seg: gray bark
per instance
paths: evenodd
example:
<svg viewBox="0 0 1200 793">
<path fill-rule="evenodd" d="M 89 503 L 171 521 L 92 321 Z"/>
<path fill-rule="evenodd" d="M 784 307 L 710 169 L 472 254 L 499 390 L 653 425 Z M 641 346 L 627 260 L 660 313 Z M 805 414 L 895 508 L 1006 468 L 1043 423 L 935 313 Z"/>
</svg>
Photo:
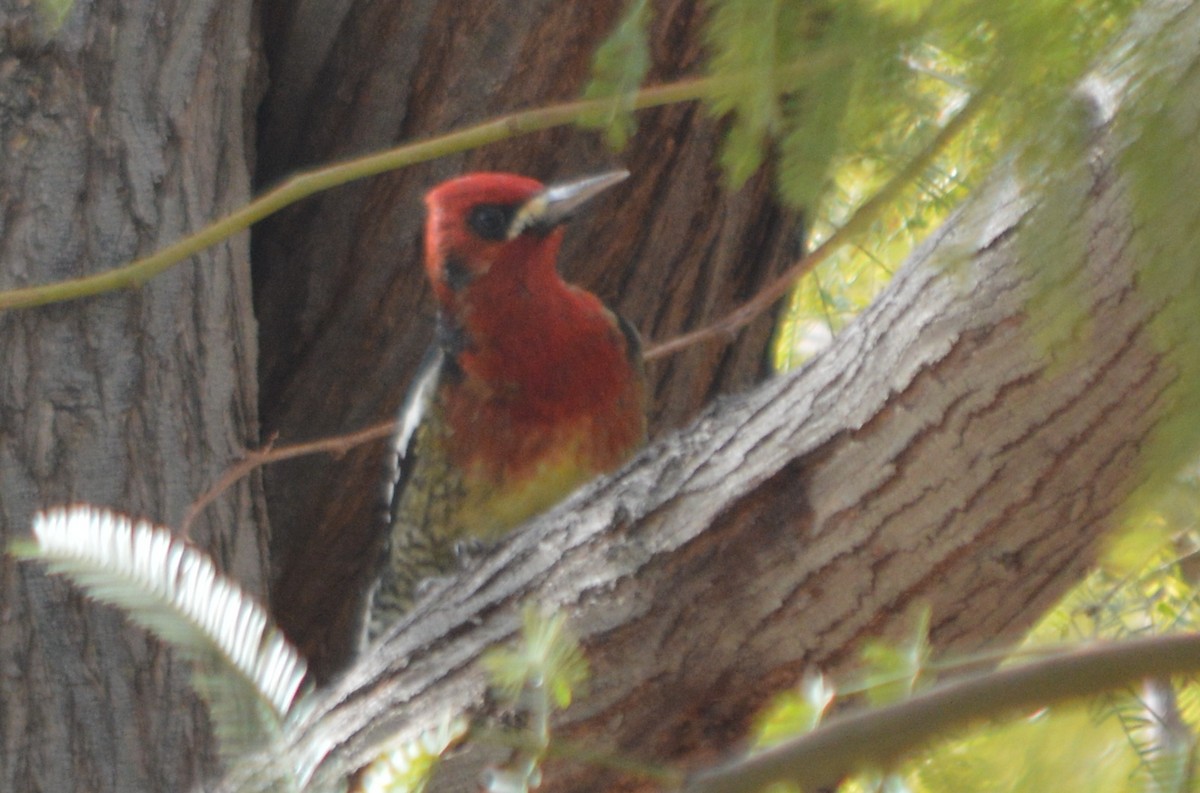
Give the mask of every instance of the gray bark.
<svg viewBox="0 0 1200 793">
<path fill-rule="evenodd" d="M 255 50 L 250 0 L 181 2 L 101 2 L 75 4 L 60 31 L 50 32 L 28 2 L 0 8 L 0 275 L 0 289 L 27 286 L 105 270 L 166 245 L 247 200 Z M 81 499 L 173 525 L 241 447 L 257 439 L 256 345 L 249 284 L 247 239 L 244 235 L 206 251 L 137 290 L 0 315 L 0 546 L 27 536 L 35 509 Z M 9 791 L 181 791 L 217 768 L 205 709 L 190 690 L 186 665 L 114 611 L 98 607 L 40 568 L 0 557 L 0 671 L 0 788 Z M 232 575 L 263 595 L 266 523 L 259 488 L 245 482 L 207 512 L 192 535 Z"/>
</svg>

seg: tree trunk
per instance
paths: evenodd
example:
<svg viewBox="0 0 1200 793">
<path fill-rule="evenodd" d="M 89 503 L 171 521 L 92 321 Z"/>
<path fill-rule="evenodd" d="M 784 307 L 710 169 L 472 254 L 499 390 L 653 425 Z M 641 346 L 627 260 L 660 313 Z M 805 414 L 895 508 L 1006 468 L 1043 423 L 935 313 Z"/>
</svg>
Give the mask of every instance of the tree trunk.
<svg viewBox="0 0 1200 793">
<path fill-rule="evenodd" d="M 1147 254 L 1157 245 L 1131 217 L 1130 181 L 1115 174 L 1121 139 L 1106 137 L 1074 167 L 1058 162 L 1063 181 L 1034 191 L 1001 173 L 911 257 L 882 296 L 820 356 L 800 370 L 715 405 L 686 429 L 655 444 L 618 475 L 577 494 L 449 584 L 439 585 L 386 641 L 322 694 L 314 712 L 288 734 L 283 768 L 316 768 L 316 789 L 375 757 L 386 739 L 396 746 L 454 714 L 497 718 L 479 657 L 486 649 L 515 636 L 520 604 L 530 599 L 569 614 L 592 668 L 592 685 L 556 722 L 554 736 L 596 752 L 690 768 L 730 751 L 764 701 L 812 669 L 838 675 L 849 671 L 864 638 L 905 636 L 919 608 L 931 609 L 931 641 L 938 651 L 970 652 L 1015 640 L 1086 571 L 1102 538 L 1149 476 L 1165 430 L 1187 404 L 1181 387 L 1179 339 L 1165 343 L 1156 321 L 1177 307 L 1148 290 Z M 1200 8 L 1193 6 L 1153 48 L 1185 76 L 1163 93 L 1185 99 L 1200 95 L 1198 55 Z M 482 767 L 505 758 L 505 749 L 474 739 L 443 765 L 434 790 L 475 790 Z M 596 790 L 638 786 L 583 764 L 557 763 L 547 769 L 545 790 Z M 1052 284 L 1024 257 L 1045 238 L 1084 240 L 1079 256 L 1058 261 Z M 1174 140 L 1181 163 L 1196 161 L 1198 139 L 1190 126 Z M 1067 225 L 1046 227 L 1046 217 L 1064 219 Z"/>
<path fill-rule="evenodd" d="M 75 3 L 60 31 L 50 32 L 36 2 L 0 8 L 0 238 L 0 288 L 15 288 L 106 270 L 173 241 L 247 200 L 255 41 L 249 0 L 165 1 Z M 0 418 L 0 546 L 27 536 L 35 509 L 74 500 L 87 500 L 173 525 L 191 501 L 257 433 L 256 350 L 245 236 L 214 247 L 134 291 L 0 315 Z M 5 671 L 0 711 L 0 790 L 183 791 L 217 767 L 205 709 L 190 690 L 188 667 L 115 612 L 88 602 L 64 582 L 0 554 L 0 667 Z M 194 528 L 193 538 L 251 590 L 263 592 L 266 526 L 260 488 L 245 482 L 216 504 Z"/>
<path fill-rule="evenodd" d="M 738 192 L 726 191 L 715 168 L 722 133 L 698 106 L 669 107 L 639 115 L 639 133 L 625 153 L 606 152 L 598 134 L 565 128 L 525 137 L 338 189 L 276 216 L 255 234 L 255 271 L 263 356 L 262 412 L 265 431 L 287 442 L 343 433 L 392 417 L 433 334 L 433 306 L 419 263 L 423 192 L 442 179 L 472 170 L 509 170 L 547 179 L 584 175 L 623 164 L 634 176 L 569 229 L 562 259 L 564 276 L 597 292 L 652 340 L 669 338 L 729 312 L 797 256 L 801 240 L 798 218 L 774 204 L 770 172 L 763 172 Z M 274 6 L 268 33 L 273 80 L 262 110 L 261 177 L 264 186 L 298 168 L 434 135 L 515 110 L 578 97 L 588 79 L 592 54 L 627 4 L 622 0 L 583 3 L 533 2 L 482 2 L 424 1 L 398 3 L 285 3 Z M 380 491 L 387 443 L 379 442 L 335 461 L 315 456 L 275 466 L 268 473 L 268 496 L 276 534 L 273 550 L 281 575 L 273 603 L 284 625 L 326 675 L 345 659 L 368 551 L 382 529 Z M 765 316 L 730 344 L 701 345 L 651 368 L 654 424 L 658 431 L 681 424 L 719 393 L 744 387 L 763 378 L 774 318 Z M 656 3 L 653 82 L 695 73 L 701 65 L 702 2 Z"/>
</svg>

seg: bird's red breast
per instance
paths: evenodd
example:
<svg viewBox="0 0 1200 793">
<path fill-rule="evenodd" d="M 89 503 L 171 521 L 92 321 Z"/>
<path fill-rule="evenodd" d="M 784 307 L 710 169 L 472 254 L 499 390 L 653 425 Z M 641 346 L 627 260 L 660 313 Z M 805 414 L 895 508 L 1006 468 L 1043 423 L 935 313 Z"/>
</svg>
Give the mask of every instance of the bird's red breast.
<svg viewBox="0 0 1200 793">
<path fill-rule="evenodd" d="M 440 185 L 428 194 L 426 267 L 446 323 L 459 348 L 455 361 L 462 379 L 444 382 L 446 418 L 452 427 L 468 428 L 451 439 L 451 458 L 462 467 L 500 478 L 533 476 L 549 454 L 569 446 L 579 468 L 599 473 L 613 469 L 643 442 L 645 432 L 643 378 L 634 343 L 615 317 L 593 294 L 565 284 L 555 268 L 563 234 L 562 226 L 526 231 L 510 238 L 508 227 L 525 206 L 546 189 L 539 181 L 508 174 L 485 173 L 466 176 Z"/>
</svg>

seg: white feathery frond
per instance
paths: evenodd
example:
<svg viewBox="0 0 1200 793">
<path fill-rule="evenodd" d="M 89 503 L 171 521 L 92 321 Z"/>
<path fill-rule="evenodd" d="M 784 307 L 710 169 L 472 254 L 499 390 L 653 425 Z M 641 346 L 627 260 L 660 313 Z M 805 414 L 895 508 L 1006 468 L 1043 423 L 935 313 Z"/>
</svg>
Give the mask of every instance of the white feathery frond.
<svg viewBox="0 0 1200 793">
<path fill-rule="evenodd" d="M 244 719 L 248 712 L 244 688 L 246 683 L 271 712 L 270 726 L 278 727 L 292 708 L 306 675 L 306 663 L 261 607 L 236 584 L 218 573 L 206 555 L 183 539 L 174 537 L 170 530 L 85 504 L 49 509 L 35 516 L 33 527 L 35 542 L 17 550 L 18 554 L 46 562 L 51 572 L 65 574 L 94 598 L 125 608 L 129 616 L 184 651 L 191 659 L 205 665 L 218 658 L 234 670 L 242 685 L 231 685 L 229 673 L 219 668 L 204 669 L 200 689 L 214 698 L 210 702 L 218 729 L 244 730 L 246 725 L 219 724 L 223 718 Z"/>
</svg>

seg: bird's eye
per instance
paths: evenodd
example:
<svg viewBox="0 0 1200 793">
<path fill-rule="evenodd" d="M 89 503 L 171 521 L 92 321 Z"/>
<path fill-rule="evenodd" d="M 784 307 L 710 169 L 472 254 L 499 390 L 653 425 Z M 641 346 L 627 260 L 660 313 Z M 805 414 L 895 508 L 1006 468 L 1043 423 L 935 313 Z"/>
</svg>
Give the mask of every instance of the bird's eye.
<svg viewBox="0 0 1200 793">
<path fill-rule="evenodd" d="M 513 209 L 505 206 L 485 204 L 473 207 L 468 216 L 468 225 L 481 239 L 499 241 L 506 239 L 510 223 L 512 219 Z"/>
</svg>

